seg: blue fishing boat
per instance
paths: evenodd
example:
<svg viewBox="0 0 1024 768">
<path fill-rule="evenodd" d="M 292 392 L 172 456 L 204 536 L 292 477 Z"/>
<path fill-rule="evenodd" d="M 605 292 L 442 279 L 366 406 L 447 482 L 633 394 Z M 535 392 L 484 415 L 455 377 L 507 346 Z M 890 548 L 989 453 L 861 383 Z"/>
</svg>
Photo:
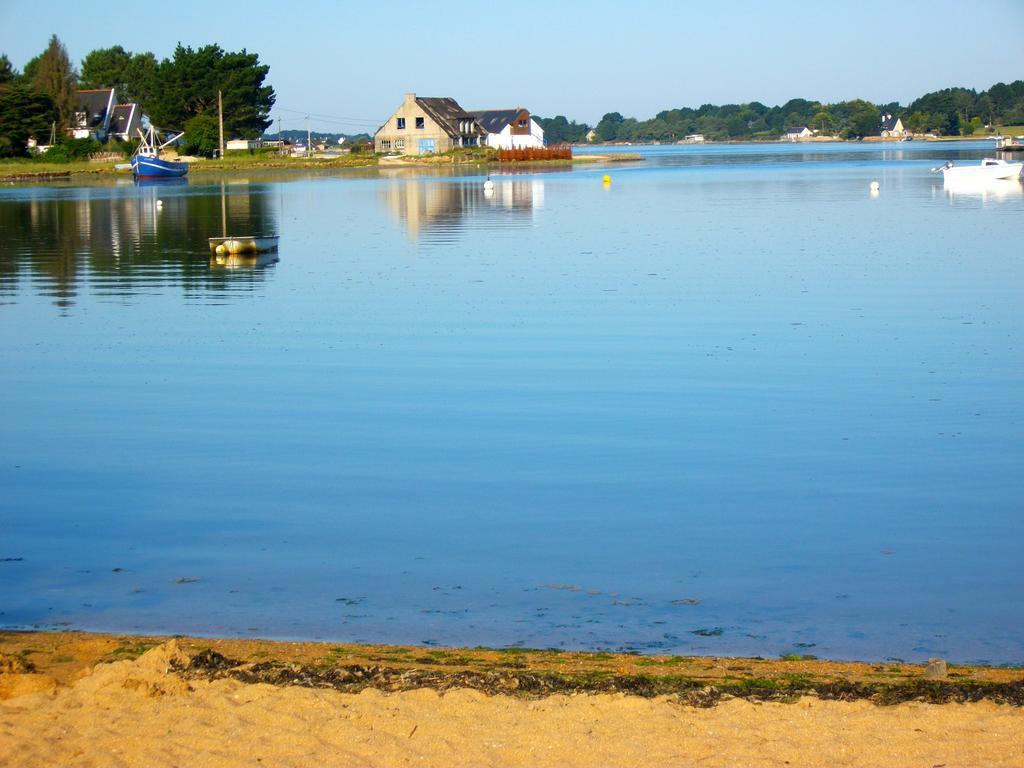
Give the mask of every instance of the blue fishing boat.
<svg viewBox="0 0 1024 768">
<path fill-rule="evenodd" d="M 177 140 L 184 134 L 178 134 L 159 145 L 155 130 L 151 125 L 146 133 L 139 130 L 141 142 L 136 154 L 131 157 L 131 166 L 134 177 L 138 179 L 149 178 L 176 178 L 185 176 L 188 170 L 188 164 L 160 159 L 159 154 L 160 150 Z"/>
</svg>

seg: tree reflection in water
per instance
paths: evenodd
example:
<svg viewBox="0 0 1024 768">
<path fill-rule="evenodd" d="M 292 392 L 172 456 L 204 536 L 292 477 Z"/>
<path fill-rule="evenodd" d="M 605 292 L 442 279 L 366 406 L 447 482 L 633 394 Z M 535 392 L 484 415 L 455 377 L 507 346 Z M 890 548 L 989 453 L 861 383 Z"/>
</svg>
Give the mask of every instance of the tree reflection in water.
<svg viewBox="0 0 1024 768">
<path fill-rule="evenodd" d="M 277 234 L 278 212 L 268 184 L 251 184 L 245 181 L 216 185 L 195 185 L 181 179 L 178 183 L 159 183 L 106 186 L 21 188 L 0 201 L 0 228 L 4 232 L 0 270 L 0 297 L 7 302 L 29 286 L 39 295 L 51 297 L 54 304 L 64 310 L 70 309 L 84 290 L 98 297 L 127 297 L 177 287 L 189 296 L 208 296 L 228 291 L 251 290 L 264 282 L 268 273 L 260 269 L 212 269 L 207 237 L 219 235 L 226 224 L 222 220 L 222 190 L 227 223 L 232 230 L 254 235 Z M 258 259 L 252 267 L 267 266 L 275 260 Z"/>
</svg>

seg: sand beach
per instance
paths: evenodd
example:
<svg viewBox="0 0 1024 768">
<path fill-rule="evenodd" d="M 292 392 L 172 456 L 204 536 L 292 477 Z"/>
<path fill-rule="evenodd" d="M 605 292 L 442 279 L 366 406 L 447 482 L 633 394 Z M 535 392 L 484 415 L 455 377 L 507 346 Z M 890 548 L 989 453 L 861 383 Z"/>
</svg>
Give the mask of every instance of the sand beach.
<svg viewBox="0 0 1024 768">
<path fill-rule="evenodd" d="M 673 694 L 649 695 L 659 678 L 680 681 L 657 672 L 638 678 L 636 666 L 650 659 L 571 653 L 560 675 L 550 672 L 553 655 L 542 652 L 442 651 L 323 644 L 177 638 L 138 638 L 70 633 L 6 633 L 0 636 L 0 764 L 7 766 L 402 766 L 735 766 L 1024 766 L 1024 707 L 1014 702 L 1024 686 L 1021 670 L 956 667 L 930 691 L 918 686 L 914 699 L 895 704 L 879 703 L 879 691 L 926 683 L 921 668 L 907 665 L 890 674 L 886 685 L 868 684 L 875 665 L 695 658 L 682 663 L 698 685 L 679 689 L 704 692 L 704 698 Z M 724 682 L 743 678 L 749 666 L 756 666 L 757 680 L 845 681 L 868 697 L 828 699 L 818 695 L 775 695 L 765 683 L 747 686 L 749 697 Z M 550 694 L 516 690 L 517 680 L 528 690 L 538 680 L 575 682 L 578 688 Z M 642 683 L 638 693 L 600 691 Z M 706 695 L 721 688 L 741 695 Z M 506 686 L 507 693 L 479 689 Z"/>
</svg>

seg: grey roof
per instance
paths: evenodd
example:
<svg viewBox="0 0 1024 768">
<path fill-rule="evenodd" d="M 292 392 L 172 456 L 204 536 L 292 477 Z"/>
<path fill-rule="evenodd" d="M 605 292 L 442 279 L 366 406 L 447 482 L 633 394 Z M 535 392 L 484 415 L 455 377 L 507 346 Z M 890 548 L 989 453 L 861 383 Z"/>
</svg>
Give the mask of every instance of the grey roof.
<svg viewBox="0 0 1024 768">
<path fill-rule="evenodd" d="M 796 127 L 787 129 L 786 133 L 789 134 L 796 133 L 800 133 L 806 130 L 810 130 L 805 126 L 798 126 Z"/>
<path fill-rule="evenodd" d="M 113 88 L 104 88 L 106 89 L 80 90 L 76 92 L 76 112 L 84 112 L 86 116 L 84 127 L 94 128 L 104 125 L 108 117 L 107 112 L 113 100 Z"/>
<path fill-rule="evenodd" d="M 456 123 L 461 119 L 473 119 L 473 115 L 467 112 L 453 98 L 427 97 L 417 97 L 416 102 L 448 135 L 454 138 L 461 136 Z"/>
<path fill-rule="evenodd" d="M 522 108 L 516 108 L 514 109 L 488 110 L 474 111 L 471 113 L 481 127 L 488 133 L 499 133 L 508 125 L 514 121 L 523 110 Z"/>
<path fill-rule="evenodd" d="M 882 120 L 881 130 L 886 131 L 891 131 L 895 129 L 899 117 L 895 115 L 885 115 Z"/>
<path fill-rule="evenodd" d="M 110 132 L 123 135 L 129 138 L 135 138 L 136 128 L 141 127 L 141 115 L 137 104 L 119 104 L 114 107 L 110 123 Z"/>
</svg>

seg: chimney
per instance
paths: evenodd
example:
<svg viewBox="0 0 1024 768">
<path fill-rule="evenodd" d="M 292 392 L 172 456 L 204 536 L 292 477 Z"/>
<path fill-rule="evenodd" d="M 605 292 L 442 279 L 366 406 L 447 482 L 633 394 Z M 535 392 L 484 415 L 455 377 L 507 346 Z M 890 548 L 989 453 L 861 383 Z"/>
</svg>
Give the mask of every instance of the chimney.
<svg viewBox="0 0 1024 768">
<path fill-rule="evenodd" d="M 404 99 L 406 104 L 411 104 L 415 102 L 416 97 L 416 93 L 406 93 Z"/>
</svg>

